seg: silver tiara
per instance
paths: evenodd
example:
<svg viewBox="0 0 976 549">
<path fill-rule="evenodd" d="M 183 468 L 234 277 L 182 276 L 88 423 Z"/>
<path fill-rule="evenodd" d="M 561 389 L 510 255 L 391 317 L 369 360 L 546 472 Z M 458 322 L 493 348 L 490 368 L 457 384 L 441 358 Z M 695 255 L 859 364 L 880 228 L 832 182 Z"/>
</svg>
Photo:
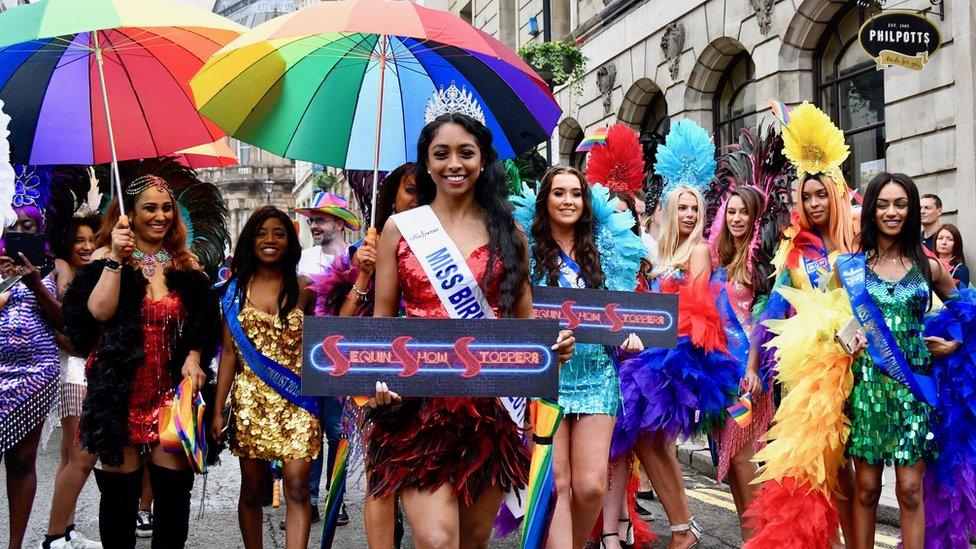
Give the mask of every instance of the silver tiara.
<svg viewBox="0 0 976 549">
<path fill-rule="evenodd" d="M 439 116 L 445 114 L 463 114 L 471 117 L 484 124 L 486 123 L 484 112 L 472 93 L 463 86 L 459 89 L 453 82 L 447 89 L 441 87 L 428 101 L 425 112 L 425 123 L 430 123 Z"/>
</svg>

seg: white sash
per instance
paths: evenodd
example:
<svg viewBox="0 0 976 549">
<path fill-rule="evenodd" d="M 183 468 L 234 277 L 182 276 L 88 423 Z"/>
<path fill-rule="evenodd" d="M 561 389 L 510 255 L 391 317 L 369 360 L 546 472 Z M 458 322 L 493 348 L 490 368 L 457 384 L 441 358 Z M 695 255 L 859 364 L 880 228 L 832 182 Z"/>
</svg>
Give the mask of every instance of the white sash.
<svg viewBox="0 0 976 549">
<path fill-rule="evenodd" d="M 459 319 L 496 318 L 486 299 L 482 290 L 455 243 L 444 230 L 438 218 L 429 206 L 422 206 L 391 216 L 402 235 L 419 261 L 441 302 L 451 318 Z"/>
<path fill-rule="evenodd" d="M 429 206 L 422 206 L 390 216 L 417 258 L 449 316 L 457 319 L 496 318 L 481 288 L 455 243 L 446 232 L 436 215 Z M 520 427 L 524 424 L 527 399 L 523 397 L 498 397 L 514 424 Z M 524 490 L 508 493 L 505 501 L 514 517 L 519 518 L 524 515 Z"/>
</svg>

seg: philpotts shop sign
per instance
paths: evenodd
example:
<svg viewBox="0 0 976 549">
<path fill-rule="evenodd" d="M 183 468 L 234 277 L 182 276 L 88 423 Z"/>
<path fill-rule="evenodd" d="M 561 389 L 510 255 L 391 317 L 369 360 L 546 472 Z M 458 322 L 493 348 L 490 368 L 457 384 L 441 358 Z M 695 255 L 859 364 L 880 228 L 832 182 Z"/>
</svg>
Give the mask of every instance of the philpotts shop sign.
<svg viewBox="0 0 976 549">
<path fill-rule="evenodd" d="M 942 43 L 939 30 L 934 23 L 923 16 L 912 12 L 896 11 L 887 11 L 872 17 L 863 24 L 859 32 L 859 44 L 876 61 L 878 70 L 896 65 L 915 70 L 921 70 Z"/>
</svg>

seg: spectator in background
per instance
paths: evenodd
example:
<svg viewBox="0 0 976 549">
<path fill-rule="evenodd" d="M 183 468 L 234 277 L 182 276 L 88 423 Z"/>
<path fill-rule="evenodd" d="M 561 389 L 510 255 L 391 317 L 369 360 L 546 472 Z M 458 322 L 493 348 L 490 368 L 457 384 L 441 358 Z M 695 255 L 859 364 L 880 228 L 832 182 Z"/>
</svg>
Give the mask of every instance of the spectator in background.
<svg viewBox="0 0 976 549">
<path fill-rule="evenodd" d="M 936 234 L 941 226 L 940 218 L 943 211 L 943 207 L 941 198 L 934 194 L 923 194 L 920 199 L 921 205 L 921 218 L 923 233 L 923 243 L 926 248 L 935 252 L 935 240 Z"/>
<path fill-rule="evenodd" d="M 957 227 L 951 224 L 943 224 L 934 235 L 935 245 L 934 249 L 940 260 L 948 264 L 951 276 L 956 282 L 958 289 L 968 287 L 970 279 L 968 268 L 965 263 L 962 237 Z"/>
</svg>

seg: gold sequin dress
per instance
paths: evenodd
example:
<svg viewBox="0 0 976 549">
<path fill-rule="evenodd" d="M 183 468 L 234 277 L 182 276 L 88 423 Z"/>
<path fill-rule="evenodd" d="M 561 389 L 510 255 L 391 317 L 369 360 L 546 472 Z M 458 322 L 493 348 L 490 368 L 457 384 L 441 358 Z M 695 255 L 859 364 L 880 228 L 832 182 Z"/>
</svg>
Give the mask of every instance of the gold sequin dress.
<svg viewBox="0 0 976 549">
<path fill-rule="evenodd" d="M 237 456 L 271 461 L 276 460 L 315 459 L 321 445 L 321 430 L 319 420 L 307 411 L 293 404 L 262 380 L 246 363 L 238 349 L 238 367 L 231 396 L 233 415 L 231 450 Z M 300 309 L 291 310 L 284 324 L 277 314 L 270 314 L 247 306 L 240 311 L 238 318 L 244 331 L 257 349 L 266 356 L 300 374 L 303 349 L 302 345 L 303 313 Z"/>
</svg>

